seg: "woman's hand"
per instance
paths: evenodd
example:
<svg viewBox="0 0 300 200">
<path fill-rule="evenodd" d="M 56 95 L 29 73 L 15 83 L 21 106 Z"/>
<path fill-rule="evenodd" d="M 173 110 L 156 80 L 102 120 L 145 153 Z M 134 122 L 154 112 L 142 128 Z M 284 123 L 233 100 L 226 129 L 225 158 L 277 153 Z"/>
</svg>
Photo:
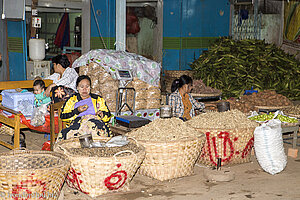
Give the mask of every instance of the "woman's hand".
<svg viewBox="0 0 300 200">
<path fill-rule="evenodd" d="M 53 83 L 46 88 L 48 89 L 46 89 L 44 94 L 48 97 L 50 97 L 51 89 L 57 85 Z"/>
<path fill-rule="evenodd" d="M 88 109 L 88 105 L 85 104 L 85 105 L 80 106 L 79 105 L 78 110 L 80 113 L 86 111 Z"/>
<path fill-rule="evenodd" d="M 101 119 L 105 116 L 104 115 L 102 111 L 98 110 L 96 114 L 97 115 L 99 115 Z"/>
</svg>

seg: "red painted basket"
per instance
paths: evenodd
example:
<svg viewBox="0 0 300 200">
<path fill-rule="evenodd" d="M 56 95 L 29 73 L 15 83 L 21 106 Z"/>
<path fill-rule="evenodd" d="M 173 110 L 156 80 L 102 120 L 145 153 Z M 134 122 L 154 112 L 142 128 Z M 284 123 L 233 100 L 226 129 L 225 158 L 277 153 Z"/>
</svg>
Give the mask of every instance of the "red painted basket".
<svg viewBox="0 0 300 200">
<path fill-rule="evenodd" d="M 140 150 L 136 153 L 129 150 L 125 150 L 117 153 L 113 156 L 109 157 L 89 156 L 76 155 L 70 151 L 73 148 L 80 148 L 80 143 L 78 138 L 74 138 L 58 142 L 54 147 L 54 151 L 60 152 L 65 154 L 71 162 L 71 167 L 67 176 L 67 181 L 68 186 L 88 195 L 94 198 L 94 197 L 105 194 L 110 192 L 129 191 L 129 185 L 134 175 L 144 159 L 145 155 L 145 148 L 142 146 L 137 144 Z M 111 138 L 96 137 L 92 139 L 95 141 L 106 141 Z M 125 155 L 120 155 L 123 153 L 128 153 Z"/>
<path fill-rule="evenodd" d="M 243 163 L 250 162 L 251 151 L 254 143 L 254 132 L 255 128 L 247 128 L 225 129 L 216 129 L 210 128 L 212 129 L 197 129 L 200 133 L 204 133 L 206 138 L 205 143 L 199 158 L 198 162 L 205 165 L 210 166 L 217 166 L 217 162 L 218 158 L 221 158 L 221 164 L 222 166 L 226 165 L 239 164 Z"/>
</svg>

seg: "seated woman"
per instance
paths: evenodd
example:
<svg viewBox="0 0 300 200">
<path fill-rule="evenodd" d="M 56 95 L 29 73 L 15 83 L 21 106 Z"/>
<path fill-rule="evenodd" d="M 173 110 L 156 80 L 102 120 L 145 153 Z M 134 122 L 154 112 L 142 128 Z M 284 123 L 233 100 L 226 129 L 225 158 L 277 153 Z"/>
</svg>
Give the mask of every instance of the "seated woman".
<svg viewBox="0 0 300 200">
<path fill-rule="evenodd" d="M 78 77 L 78 75 L 74 68 L 69 67 L 70 63 L 66 55 L 58 55 L 52 59 L 52 61 L 54 69 L 54 73 L 48 77 L 44 78 L 53 80 L 53 84 L 49 85 L 47 89 L 45 91 L 45 95 L 49 97 L 50 97 L 50 93 L 52 90 L 52 102 L 54 103 L 66 100 L 67 98 L 76 92 L 77 92 L 76 87 L 76 81 Z"/>
<path fill-rule="evenodd" d="M 90 133 L 94 136 L 104 136 L 111 137 L 112 135 L 110 128 L 107 122 L 111 119 L 111 115 L 110 111 L 106 105 L 105 100 L 101 96 L 94 94 L 90 93 L 91 89 L 91 80 L 87 75 L 82 75 L 77 78 L 76 84 L 78 92 L 69 97 L 64 104 L 62 109 L 61 117 L 63 121 L 71 122 L 69 126 L 61 131 L 58 136 L 57 141 L 64 139 L 67 139 Z"/>
<path fill-rule="evenodd" d="M 186 121 L 190 119 L 195 116 L 195 109 L 204 110 L 205 106 L 204 103 L 198 102 L 192 97 L 190 93 L 192 89 L 193 85 L 191 84 L 193 83 L 192 78 L 186 75 L 182 75 L 179 79 L 174 80 L 171 87 L 171 92 L 172 92 L 169 98 L 169 105 L 172 107 L 173 117 L 177 117 L 183 120 L 184 121 Z"/>
</svg>

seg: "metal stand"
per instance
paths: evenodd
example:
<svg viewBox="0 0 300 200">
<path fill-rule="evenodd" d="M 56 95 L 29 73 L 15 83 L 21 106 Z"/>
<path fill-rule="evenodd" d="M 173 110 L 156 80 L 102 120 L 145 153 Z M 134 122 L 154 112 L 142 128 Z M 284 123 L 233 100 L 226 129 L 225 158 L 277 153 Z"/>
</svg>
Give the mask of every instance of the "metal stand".
<svg viewBox="0 0 300 200">
<path fill-rule="evenodd" d="M 299 129 L 299 124 L 298 125 L 290 126 L 288 126 L 282 125 L 282 134 L 285 133 L 292 133 L 293 135 L 293 137 L 283 138 L 284 142 L 285 143 L 292 144 L 292 148 L 294 149 L 298 147 L 296 146 L 300 146 L 300 144 L 297 144 L 297 138 L 298 140 L 299 136 L 297 136 L 297 133 Z M 291 140 L 292 138 L 292 142 L 288 142 L 285 140 Z"/>
<path fill-rule="evenodd" d="M 135 99 L 136 93 L 134 88 L 130 88 L 120 87 L 119 89 L 118 87 L 116 98 L 116 116 L 119 116 L 121 112 L 122 109 L 126 106 L 127 106 L 129 110 L 130 110 L 133 115 L 135 111 Z M 127 100 L 127 94 L 128 90 L 133 90 L 134 93 L 133 98 L 133 108 L 130 107 Z M 125 95 L 124 102 L 122 102 L 123 100 L 123 95 Z"/>
</svg>

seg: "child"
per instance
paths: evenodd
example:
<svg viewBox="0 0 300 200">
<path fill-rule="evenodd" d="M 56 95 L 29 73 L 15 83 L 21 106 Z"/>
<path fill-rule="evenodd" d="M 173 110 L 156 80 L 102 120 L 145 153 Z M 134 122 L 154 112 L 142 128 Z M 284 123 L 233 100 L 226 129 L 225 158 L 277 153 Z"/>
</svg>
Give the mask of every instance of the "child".
<svg viewBox="0 0 300 200">
<path fill-rule="evenodd" d="M 51 100 L 51 98 L 46 96 L 44 93 L 45 91 L 45 84 L 43 80 L 35 80 L 33 84 L 33 88 L 35 96 L 35 106 L 38 107 L 42 105 L 43 104 L 48 104 Z"/>
</svg>

